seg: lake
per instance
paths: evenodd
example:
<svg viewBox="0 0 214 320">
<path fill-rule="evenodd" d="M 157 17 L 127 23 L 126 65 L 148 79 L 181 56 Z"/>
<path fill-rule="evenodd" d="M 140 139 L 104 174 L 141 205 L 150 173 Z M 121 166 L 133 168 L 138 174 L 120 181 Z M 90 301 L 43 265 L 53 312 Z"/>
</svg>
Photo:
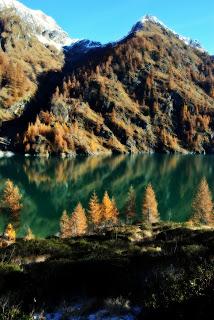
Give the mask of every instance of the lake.
<svg viewBox="0 0 214 320">
<path fill-rule="evenodd" d="M 27 227 L 31 228 L 36 236 L 43 237 L 56 234 L 59 230 L 59 220 L 64 208 L 70 213 L 80 200 L 86 208 L 91 194 L 95 190 L 101 199 L 105 190 L 109 191 L 110 195 L 115 197 L 119 210 L 123 213 L 129 187 L 133 185 L 137 194 L 137 205 L 139 214 L 145 187 L 151 181 L 157 196 L 161 219 L 179 222 L 187 221 L 191 213 L 191 204 L 193 196 L 202 177 L 206 177 L 213 194 L 214 192 L 214 156 L 180 155 L 133 155 L 101 156 L 87 157 L 81 156 L 69 159 L 27 157 L 17 156 L 0 159 L 0 191 L 2 191 L 6 179 L 11 179 L 20 189 L 23 195 L 23 208 L 20 215 L 20 219 L 16 223 L 16 227 L 20 236 L 24 235 Z M 0 213 L 0 230 L 3 231 L 5 225 L 9 220 L 8 216 Z"/>
</svg>

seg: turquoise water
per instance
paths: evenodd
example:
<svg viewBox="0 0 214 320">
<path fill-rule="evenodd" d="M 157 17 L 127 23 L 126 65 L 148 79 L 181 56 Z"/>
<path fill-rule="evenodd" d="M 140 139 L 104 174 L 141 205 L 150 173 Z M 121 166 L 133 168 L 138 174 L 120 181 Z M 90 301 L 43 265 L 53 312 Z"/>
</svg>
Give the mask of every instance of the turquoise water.
<svg viewBox="0 0 214 320">
<path fill-rule="evenodd" d="M 18 156 L 0 159 L 0 192 L 8 178 L 18 185 L 23 195 L 23 207 L 16 225 L 19 235 L 23 235 L 27 227 L 31 227 L 35 235 L 42 237 L 56 234 L 59 230 L 59 220 L 64 208 L 71 212 L 79 200 L 86 207 L 91 194 L 95 189 L 101 199 L 105 190 L 108 190 L 110 195 L 115 197 L 120 211 L 123 212 L 128 190 L 131 184 L 135 188 L 137 195 L 138 213 L 140 210 L 143 193 L 146 185 L 151 182 L 156 193 L 159 205 L 159 210 L 162 220 L 181 221 L 187 220 L 191 213 L 191 204 L 193 196 L 202 177 L 206 177 L 213 193 L 214 193 L 214 156 L 197 156 L 161 155 L 148 155 L 128 156 L 122 155 L 114 156 L 78 157 L 74 159 L 61 159 L 53 158 L 49 159 L 29 158 Z M 0 229 L 2 232 L 6 223 L 11 219 L 1 212 L 0 217 Z"/>
</svg>

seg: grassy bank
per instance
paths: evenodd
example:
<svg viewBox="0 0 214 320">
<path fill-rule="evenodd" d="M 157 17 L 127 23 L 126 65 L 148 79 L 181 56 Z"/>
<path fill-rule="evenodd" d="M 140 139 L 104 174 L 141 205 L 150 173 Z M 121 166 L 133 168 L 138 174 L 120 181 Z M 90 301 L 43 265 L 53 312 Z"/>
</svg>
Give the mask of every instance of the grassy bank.
<svg viewBox="0 0 214 320">
<path fill-rule="evenodd" d="M 105 299 L 121 299 L 129 302 L 130 306 L 140 306 L 141 314 L 135 316 L 136 319 L 153 319 L 162 315 L 179 319 L 194 315 L 195 319 L 205 318 L 212 309 L 214 280 L 213 252 L 214 242 L 214 229 L 191 229 L 181 225 L 173 224 L 155 224 L 151 230 L 142 225 L 136 226 L 116 227 L 107 230 L 101 234 L 78 238 L 66 239 L 51 238 L 42 240 L 40 239 L 29 241 L 18 239 L 14 245 L 0 250 L 0 285 L 1 301 L 5 301 L 5 312 L 15 305 L 21 310 L 27 314 L 34 310 L 38 312 L 42 310 L 51 311 L 62 309 L 62 306 L 72 304 L 75 298 L 81 297 L 94 302 L 78 311 L 85 318 L 93 311 L 102 307 Z M 25 319 L 24 315 L 17 316 L 0 319 Z M 73 316 L 77 312 L 74 308 L 71 312 Z"/>
</svg>

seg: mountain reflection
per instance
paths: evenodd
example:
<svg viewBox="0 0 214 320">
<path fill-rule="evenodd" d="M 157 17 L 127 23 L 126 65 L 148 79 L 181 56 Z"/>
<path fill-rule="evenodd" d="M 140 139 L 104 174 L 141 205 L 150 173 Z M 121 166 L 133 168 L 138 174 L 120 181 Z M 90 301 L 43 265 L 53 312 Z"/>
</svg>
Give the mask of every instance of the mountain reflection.
<svg viewBox="0 0 214 320">
<path fill-rule="evenodd" d="M 131 156 L 119 155 L 117 156 L 108 156 L 80 157 L 68 159 L 44 158 L 25 158 L 17 156 L 9 159 L 0 159 L 0 189 L 2 190 L 4 183 L 8 178 L 18 185 L 23 195 L 24 201 L 24 207 L 20 215 L 19 228 L 20 235 L 24 233 L 24 229 L 30 226 L 35 234 L 39 236 L 46 236 L 58 232 L 59 219 L 63 210 L 67 209 L 70 213 L 80 200 L 86 208 L 91 194 L 95 189 L 100 197 L 101 197 L 106 189 L 111 195 L 115 197 L 119 208 L 122 214 L 125 203 L 128 190 L 131 184 L 135 188 L 137 195 L 137 207 L 140 214 L 142 197 L 145 187 L 150 181 L 153 185 L 158 199 L 161 218 L 166 220 L 183 221 L 188 218 L 191 210 L 191 203 L 196 189 L 202 177 L 206 177 L 213 192 L 214 168 L 214 156 L 145 155 Z M 8 218 L 1 215 L 0 219 L 1 229 L 2 229 Z"/>
</svg>

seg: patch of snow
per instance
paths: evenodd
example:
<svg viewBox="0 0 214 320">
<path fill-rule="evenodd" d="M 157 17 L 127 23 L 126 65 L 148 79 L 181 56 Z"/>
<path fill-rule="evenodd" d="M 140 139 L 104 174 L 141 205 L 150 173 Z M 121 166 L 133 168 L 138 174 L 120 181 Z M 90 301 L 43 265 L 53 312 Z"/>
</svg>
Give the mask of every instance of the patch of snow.
<svg viewBox="0 0 214 320">
<path fill-rule="evenodd" d="M 13 152 L 9 151 L 4 151 L 0 150 L 0 158 L 10 158 L 14 156 L 15 154 Z"/>
<path fill-rule="evenodd" d="M 14 156 L 15 154 L 14 153 L 10 151 L 6 151 L 5 153 L 5 157 L 9 158 Z"/>
<path fill-rule="evenodd" d="M 79 40 L 69 46 L 66 47 L 69 48 L 74 46 L 78 46 L 80 45 L 90 49 L 91 48 L 104 46 L 99 42 L 93 41 L 85 39 L 81 39 L 83 40 Z"/>
<path fill-rule="evenodd" d="M 103 45 L 99 42 L 96 42 L 88 40 L 83 40 L 85 44 L 85 47 L 88 48 L 100 47 Z"/>
<path fill-rule="evenodd" d="M 76 52 L 85 54 L 86 53 L 93 49 L 98 48 L 104 47 L 107 45 L 102 45 L 100 42 L 92 41 L 85 39 L 84 40 L 80 40 L 74 43 L 69 46 L 65 46 L 64 49 L 66 52 L 73 51 L 71 52 L 75 51 Z"/>
<path fill-rule="evenodd" d="M 33 10 L 27 7 L 18 1 L 16 0 L 0 0 L 0 10 L 13 9 L 16 14 L 28 25 L 30 30 L 39 40 L 41 42 L 47 45 L 52 45 L 59 49 L 60 49 L 64 46 L 70 45 L 79 40 L 70 38 L 68 34 L 59 26 L 54 19 L 46 14 L 39 10 Z"/>
</svg>

